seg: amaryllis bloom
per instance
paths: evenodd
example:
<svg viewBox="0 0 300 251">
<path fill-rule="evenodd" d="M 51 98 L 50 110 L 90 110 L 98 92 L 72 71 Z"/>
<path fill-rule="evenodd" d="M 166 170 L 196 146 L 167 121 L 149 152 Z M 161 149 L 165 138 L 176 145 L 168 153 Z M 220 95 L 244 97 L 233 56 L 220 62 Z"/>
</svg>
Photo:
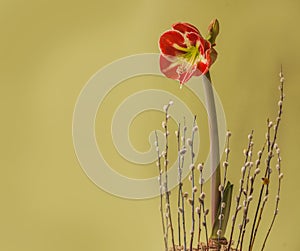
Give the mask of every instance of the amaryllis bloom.
<svg viewBox="0 0 300 251">
<path fill-rule="evenodd" d="M 160 60 L 160 68 L 163 74 L 167 77 L 177 80 L 182 84 L 186 83 L 192 76 L 199 76 L 207 73 L 211 65 L 213 64 L 217 57 L 217 53 L 210 42 L 203 38 L 196 27 L 188 23 L 176 23 L 172 25 L 172 29 L 167 31 L 162 34 L 159 41 L 159 45 L 161 53 Z"/>
</svg>

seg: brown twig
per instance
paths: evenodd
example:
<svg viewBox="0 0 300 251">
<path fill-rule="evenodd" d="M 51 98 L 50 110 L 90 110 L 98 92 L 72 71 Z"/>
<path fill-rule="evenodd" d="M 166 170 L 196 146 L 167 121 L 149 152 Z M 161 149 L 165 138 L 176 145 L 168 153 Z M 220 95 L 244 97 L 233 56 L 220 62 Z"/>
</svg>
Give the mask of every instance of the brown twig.
<svg viewBox="0 0 300 251">
<path fill-rule="evenodd" d="M 250 177 L 246 179 L 250 182 L 250 188 L 248 183 L 247 185 L 246 188 L 246 193 L 248 194 L 246 206 L 244 210 L 243 222 L 242 227 L 242 234 L 240 244 L 240 251 L 241 251 L 243 247 L 243 243 L 247 225 L 249 221 L 248 218 L 247 220 L 250 205 L 253 197 L 254 187 L 254 183 L 258 174 L 260 173 L 260 169 L 259 168 L 261 161 L 262 155 L 264 151 L 266 144 L 266 142 L 258 153 L 258 158 L 255 163 L 255 170 L 253 175 L 254 176 L 250 176 L 250 169 L 249 168 L 248 177 L 249 175 Z"/>
<path fill-rule="evenodd" d="M 248 208 L 250 203 L 252 199 L 252 196 L 249 196 L 248 193 L 249 188 L 250 176 L 253 165 L 252 158 L 253 146 L 254 144 L 252 140 L 253 138 L 253 133 L 252 133 L 248 135 L 250 146 L 249 150 L 246 153 L 248 158 L 246 163 L 245 167 L 249 168 L 248 169 L 246 180 L 246 189 L 242 188 L 245 198 L 243 202 L 243 213 L 242 222 L 243 223 L 239 224 L 239 233 L 236 248 L 237 250 L 240 244 L 240 251 L 242 250 L 242 243 L 243 233 L 243 229 L 245 229 L 247 224 L 248 224 L 249 220 L 247 217 L 248 213 Z"/>
<path fill-rule="evenodd" d="M 278 131 L 282 115 L 283 108 L 284 94 L 284 77 L 282 71 L 282 67 L 279 75 L 280 79 L 280 84 L 279 88 L 280 92 L 280 98 L 278 104 L 279 108 L 278 113 L 274 127 L 274 133 L 272 141 L 270 141 L 270 147 L 268 153 L 268 155 L 266 161 L 266 167 L 264 179 L 265 180 L 267 184 L 263 183 L 261 189 L 259 198 L 253 223 L 250 237 L 249 246 L 249 251 L 252 251 L 257 233 L 261 220 L 264 209 L 268 196 L 269 191 L 269 187 L 270 169 L 270 164 L 273 157 L 273 153 L 274 147 L 276 143 Z M 266 190 L 262 205 L 260 208 L 261 200 L 262 202 L 262 197 L 265 186 L 266 186 Z M 274 126 L 273 125 L 269 123 L 268 127 Z M 259 217 L 257 221 L 257 219 L 258 215 Z"/>
<path fill-rule="evenodd" d="M 194 150 L 194 142 L 195 132 L 197 132 L 198 128 L 198 127 L 196 124 L 196 115 L 194 118 L 192 133 L 191 139 L 187 139 L 189 147 L 190 145 L 191 157 L 191 163 L 190 167 L 191 173 L 192 193 L 191 204 L 192 209 L 191 211 L 192 227 L 190 237 L 190 250 L 194 249 L 193 248 L 193 244 L 195 227 L 195 193 L 197 192 L 197 188 L 195 185 L 195 172 L 194 174 L 195 166 L 194 159 L 195 155 Z"/>
<path fill-rule="evenodd" d="M 178 207 L 177 219 L 178 231 L 178 243 L 180 247 L 181 245 L 181 216 L 182 212 L 180 211 L 182 198 L 181 199 L 182 193 L 182 185 L 183 187 L 182 180 L 182 171 L 181 167 L 180 162 L 181 157 L 179 153 L 180 151 L 180 122 L 178 125 L 178 130 L 175 132 L 177 140 L 178 161 L 178 199 L 177 203 Z"/>
<path fill-rule="evenodd" d="M 178 210 L 181 212 L 182 216 L 183 237 L 184 238 L 183 243 L 184 251 L 187 251 L 187 236 L 186 232 L 185 213 L 185 200 L 187 197 L 182 188 L 183 185 L 181 185 L 180 195 L 181 199 L 181 208 Z M 184 165 L 185 155 L 187 150 L 186 149 L 185 141 L 187 128 L 186 126 L 185 117 L 184 120 L 183 135 L 181 139 L 182 143 L 182 148 L 178 151 L 178 155 L 179 161 L 180 167 L 179 165 L 180 170 L 182 170 Z"/>
<path fill-rule="evenodd" d="M 163 208 L 163 194 L 162 177 L 161 159 L 158 143 L 158 138 L 157 131 L 155 131 L 155 137 L 156 139 L 155 144 L 157 155 L 157 165 L 159 173 L 159 178 L 158 176 L 160 195 L 160 210 L 162 225 L 164 239 L 165 249 L 167 251 L 168 249 L 168 241 L 166 237 L 166 229 L 164 217 Z"/>
<path fill-rule="evenodd" d="M 223 183 L 220 187 L 219 189 L 220 191 L 221 205 L 220 209 L 219 222 L 218 241 L 218 243 L 219 245 L 220 244 L 220 240 L 222 224 L 223 216 L 223 211 L 226 206 L 225 202 L 224 201 L 224 189 L 226 185 L 227 179 L 227 171 L 229 163 L 229 152 L 230 154 L 229 142 L 231 134 L 232 133 L 228 131 L 226 135 L 226 142 L 225 155 L 225 159 L 223 163 L 224 171 Z"/>
<path fill-rule="evenodd" d="M 248 146 L 246 150 L 244 150 L 245 159 L 244 164 L 241 169 L 242 175 L 240 182 L 240 186 L 238 195 L 236 198 L 236 206 L 234 214 L 232 220 L 232 225 L 229 242 L 228 245 L 228 249 L 229 251 L 232 244 L 233 236 L 235 225 L 238 213 L 241 209 L 242 208 L 240 204 L 241 196 L 244 190 L 244 185 L 246 169 L 250 164 L 248 161 L 249 156 L 249 152 L 253 143 L 252 145 L 253 129 L 250 134 L 250 136 L 248 136 L 249 141 L 248 142 Z"/>
<path fill-rule="evenodd" d="M 283 177 L 283 173 L 281 171 L 281 161 L 280 150 L 277 145 L 278 144 L 275 144 L 275 148 L 277 155 L 277 163 L 276 168 L 278 171 L 278 184 L 276 200 L 275 204 L 275 208 L 273 216 L 271 223 L 264 240 L 261 251 L 263 251 L 265 247 L 266 243 L 272 229 L 276 218 L 278 214 L 279 208 L 280 195 L 281 187 L 281 182 Z"/>
<path fill-rule="evenodd" d="M 171 101 L 170 100 L 169 104 L 164 106 L 165 114 L 165 120 L 163 124 L 163 125 L 165 132 L 164 131 L 165 139 L 165 145 L 164 160 L 165 184 L 166 204 L 166 217 L 169 222 L 169 224 L 167 226 L 168 229 L 170 226 L 171 234 L 171 239 L 172 243 L 173 251 L 176 251 L 175 247 L 174 230 L 172 220 L 170 202 L 170 193 L 168 187 L 168 162 L 169 164 L 168 156 L 168 152 L 169 148 L 168 143 L 169 134 L 168 127 L 168 123 L 170 116 L 168 113 L 168 111 L 169 107 L 174 103 Z"/>
<path fill-rule="evenodd" d="M 203 177 L 203 163 L 201 163 L 198 165 L 198 169 L 200 173 L 199 181 L 200 187 L 200 194 L 199 198 L 200 208 L 202 208 L 203 217 L 203 221 L 202 224 L 204 228 L 205 232 L 206 244 L 208 248 L 209 245 L 208 233 L 207 224 L 207 219 L 206 217 L 209 211 L 208 209 L 205 209 L 205 202 L 204 202 L 206 194 L 203 192 L 203 185 L 205 181 Z M 200 224 L 199 227 L 200 229 Z M 201 229 L 200 230 L 201 232 Z M 199 238 L 200 240 L 200 237 Z"/>
</svg>

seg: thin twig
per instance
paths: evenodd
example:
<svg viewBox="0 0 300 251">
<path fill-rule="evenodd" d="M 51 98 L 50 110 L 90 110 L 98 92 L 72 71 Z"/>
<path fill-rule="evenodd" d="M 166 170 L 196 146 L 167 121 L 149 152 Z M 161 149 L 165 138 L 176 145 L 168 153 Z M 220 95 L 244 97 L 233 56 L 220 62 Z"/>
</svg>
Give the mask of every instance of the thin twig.
<svg viewBox="0 0 300 251">
<path fill-rule="evenodd" d="M 254 183 L 258 174 L 260 173 L 260 169 L 259 168 L 261 161 L 262 155 L 264 151 L 266 144 L 267 141 L 266 141 L 262 148 L 258 153 L 258 158 L 255 163 L 255 170 L 253 176 L 250 176 L 249 179 L 247 179 L 250 183 L 250 188 L 247 183 L 246 192 L 248 194 L 246 206 L 244 213 L 243 219 L 242 230 L 242 234 L 240 244 L 240 251 L 242 251 L 244 238 L 246 230 L 247 225 L 249 221 L 247 219 L 250 205 L 253 197 L 254 187 Z M 249 167 L 249 171 L 248 175 L 250 175 L 250 169 Z"/>
<path fill-rule="evenodd" d="M 245 159 L 244 164 L 241 169 L 242 175 L 240 182 L 240 186 L 238 195 L 236 198 L 236 206 L 234 214 L 232 218 L 232 225 L 229 242 L 228 245 L 228 250 L 230 250 L 232 244 L 234 229 L 235 229 L 235 225 L 238 213 L 241 209 L 240 201 L 244 188 L 244 181 L 245 177 L 246 169 L 250 164 L 248 161 L 249 154 L 248 156 L 248 154 L 251 148 L 252 142 L 252 138 L 254 131 L 252 130 L 250 134 L 252 136 L 248 136 L 249 141 L 248 142 L 248 146 L 246 150 L 244 150 Z"/>
<path fill-rule="evenodd" d="M 243 193 L 245 197 L 244 201 L 243 202 L 243 217 L 242 222 L 239 226 L 239 232 L 238 239 L 236 247 L 237 250 L 240 244 L 240 251 L 242 251 L 243 247 L 243 237 L 246 230 L 246 227 L 249 221 L 248 216 L 248 212 L 250 203 L 252 200 L 252 195 L 249 195 L 249 190 L 250 176 L 253 165 L 252 158 L 253 147 L 253 143 L 252 138 L 253 140 L 253 135 L 249 133 L 248 137 L 250 141 L 250 150 L 247 152 L 248 158 L 247 162 L 249 163 L 248 165 L 248 169 L 246 181 L 246 186 L 245 190 L 243 187 Z"/>
<path fill-rule="evenodd" d="M 268 155 L 266 161 L 266 167 L 264 179 L 266 182 L 263 183 L 261 188 L 259 200 L 257 206 L 255 215 L 252 227 L 249 244 L 249 251 L 252 251 L 254 244 L 257 232 L 257 231 L 259 227 L 264 209 L 268 196 L 269 190 L 268 192 L 270 173 L 270 164 L 273 157 L 273 153 L 274 147 L 276 143 L 278 131 L 282 115 L 283 108 L 284 94 L 284 77 L 282 71 L 282 67 L 279 75 L 280 79 L 280 84 L 279 88 L 280 92 L 280 98 L 278 104 L 279 108 L 278 113 L 274 127 L 274 133 L 273 138 L 270 144 L 270 150 L 268 151 Z M 262 201 L 262 197 L 265 186 L 266 186 L 266 191 L 263 202 L 261 209 L 260 207 L 261 201 Z M 259 219 L 257 220 L 259 210 L 260 208 Z M 268 127 L 272 126 L 272 124 L 269 124 Z"/>
<path fill-rule="evenodd" d="M 207 225 L 207 221 L 206 217 L 209 211 L 208 209 L 205 209 L 205 202 L 204 202 L 206 194 L 203 192 L 203 185 L 205 181 L 203 177 L 203 163 L 201 163 L 198 165 L 198 169 L 200 173 L 199 181 L 200 187 L 200 194 L 199 199 L 200 205 L 202 209 L 203 215 L 203 220 L 202 225 L 204 226 L 206 242 L 206 246 L 208 247 L 209 245 L 208 232 Z M 199 238 L 200 240 L 200 237 Z"/>
<path fill-rule="evenodd" d="M 186 193 L 183 192 L 183 188 L 181 185 L 181 191 L 180 189 L 181 197 L 181 208 L 182 218 L 183 236 L 184 239 L 183 242 L 184 251 L 187 251 L 187 236 L 186 231 L 185 212 L 185 200 L 187 197 Z M 179 158 L 180 162 L 180 169 L 182 170 L 184 166 L 185 155 L 187 151 L 186 148 L 186 143 L 185 141 L 187 128 L 186 125 L 185 116 L 184 118 L 183 135 L 181 138 L 182 143 L 182 147 L 178 153 Z"/>
<path fill-rule="evenodd" d="M 228 131 L 226 135 L 226 142 L 225 155 L 225 159 L 223 163 L 224 171 L 223 183 L 221 187 L 220 185 L 219 191 L 220 190 L 221 203 L 219 219 L 219 231 L 217 232 L 218 236 L 218 247 L 220 247 L 220 240 L 222 228 L 222 222 L 224 215 L 223 216 L 223 211 L 226 206 L 225 202 L 224 201 L 224 189 L 226 185 L 227 179 L 227 171 L 229 163 L 229 152 L 230 154 L 229 142 L 231 134 L 232 133 Z"/>
<path fill-rule="evenodd" d="M 155 131 L 155 137 L 156 139 L 155 144 L 157 155 L 157 165 L 159 173 L 159 178 L 158 176 L 160 195 L 160 211 L 162 224 L 163 234 L 164 238 L 165 250 L 168 251 L 168 241 L 166 237 L 166 229 L 164 217 L 163 208 L 163 194 L 162 177 L 161 159 L 161 157 L 158 144 L 158 138 L 157 131 Z"/>
<path fill-rule="evenodd" d="M 280 150 L 277 145 L 275 145 L 275 149 L 277 153 L 277 163 L 276 168 L 278 171 L 278 184 L 276 200 L 274 213 L 273 216 L 271 223 L 264 240 L 261 251 L 263 251 L 265 247 L 266 243 L 272 229 L 276 218 L 278 214 L 279 208 L 280 195 L 281 187 L 281 182 L 283 177 L 283 173 L 281 171 L 281 161 Z"/>
<path fill-rule="evenodd" d="M 194 159 L 195 155 L 194 150 L 194 141 L 195 133 L 198 129 L 198 127 L 196 124 L 196 117 L 195 115 L 194 119 L 191 139 L 189 139 L 187 140 L 190 147 L 191 153 L 191 163 L 190 167 L 191 173 L 192 193 L 191 205 L 192 209 L 191 212 L 192 226 L 190 238 L 190 250 L 193 250 L 193 245 L 195 226 L 195 193 L 197 192 L 197 188 L 195 185 L 195 175 L 194 171 L 195 167 Z"/>
<path fill-rule="evenodd" d="M 164 160 L 165 158 L 164 165 L 165 171 L 164 169 L 165 175 L 165 183 L 166 205 L 167 210 L 166 215 L 167 213 L 167 218 L 169 222 L 169 226 L 168 224 L 167 227 L 170 227 L 171 233 L 171 239 L 172 243 L 173 251 L 176 251 L 174 235 L 174 230 L 172 222 L 171 212 L 170 201 L 170 193 L 168 189 L 168 148 L 169 150 L 168 142 L 169 134 L 168 127 L 168 123 L 170 116 L 168 113 L 169 106 L 173 104 L 172 100 L 171 102 L 170 100 L 169 104 L 164 106 L 165 114 L 165 121 L 164 125 L 165 133 L 164 132 L 165 137 L 165 141 L 166 141 L 165 145 Z"/>
<path fill-rule="evenodd" d="M 180 151 L 180 122 L 178 125 L 178 130 L 175 132 L 177 140 L 178 161 L 178 184 L 179 182 L 178 189 L 178 202 L 177 200 L 178 206 L 177 220 L 178 230 L 178 245 L 181 246 L 181 216 L 182 212 L 180 211 L 181 207 L 181 203 L 182 197 L 181 199 L 182 193 L 182 171 L 181 167 L 180 162 L 181 157 L 179 153 Z"/>
</svg>

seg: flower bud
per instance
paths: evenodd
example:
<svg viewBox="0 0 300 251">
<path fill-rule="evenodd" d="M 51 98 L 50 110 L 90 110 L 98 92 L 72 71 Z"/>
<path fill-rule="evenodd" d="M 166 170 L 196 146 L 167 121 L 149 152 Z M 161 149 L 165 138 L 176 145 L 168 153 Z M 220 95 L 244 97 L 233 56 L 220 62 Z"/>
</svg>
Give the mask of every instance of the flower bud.
<svg viewBox="0 0 300 251">
<path fill-rule="evenodd" d="M 187 144 L 190 146 L 192 146 L 193 142 L 189 137 L 187 140 Z"/>
<path fill-rule="evenodd" d="M 192 172 L 195 168 L 194 164 L 191 164 L 189 168 Z"/>
<path fill-rule="evenodd" d="M 197 188 L 195 185 L 192 190 L 195 194 L 196 193 L 198 189 Z"/>
<path fill-rule="evenodd" d="M 203 164 L 201 162 L 199 165 L 198 163 L 197 169 L 200 171 L 204 170 L 203 169 Z"/>
<path fill-rule="evenodd" d="M 208 28 L 208 36 L 207 40 L 213 45 L 215 44 L 216 37 L 218 36 L 219 32 L 219 23 L 217 19 L 213 19 Z"/>
<path fill-rule="evenodd" d="M 199 198 L 202 200 L 206 199 L 205 198 L 205 193 L 203 192 L 201 193 Z"/>
</svg>

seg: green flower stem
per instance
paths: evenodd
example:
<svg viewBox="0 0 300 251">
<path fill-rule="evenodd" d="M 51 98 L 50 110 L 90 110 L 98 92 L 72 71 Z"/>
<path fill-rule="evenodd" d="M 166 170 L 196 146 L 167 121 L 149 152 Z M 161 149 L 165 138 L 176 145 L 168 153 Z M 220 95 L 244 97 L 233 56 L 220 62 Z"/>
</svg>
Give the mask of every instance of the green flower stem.
<svg viewBox="0 0 300 251">
<path fill-rule="evenodd" d="M 211 179 L 211 221 L 212 225 L 214 225 L 217 215 L 220 202 L 220 196 L 219 187 L 221 182 L 220 171 L 220 166 L 219 141 L 218 126 L 214 95 L 212 86 L 211 81 L 210 73 L 208 71 L 202 79 L 205 95 L 205 97 L 209 122 L 209 126 L 210 130 L 209 129 L 210 139 L 210 156 L 211 156 L 210 160 L 212 176 Z"/>
</svg>

